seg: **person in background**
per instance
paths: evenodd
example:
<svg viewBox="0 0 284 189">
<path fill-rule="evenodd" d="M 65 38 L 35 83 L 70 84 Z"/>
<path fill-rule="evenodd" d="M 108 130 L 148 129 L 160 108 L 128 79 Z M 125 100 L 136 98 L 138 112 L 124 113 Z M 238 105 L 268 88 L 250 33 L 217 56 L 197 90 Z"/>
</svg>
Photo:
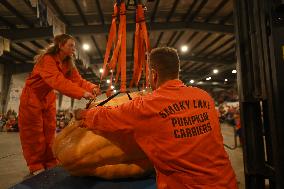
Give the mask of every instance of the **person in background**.
<svg viewBox="0 0 284 189">
<path fill-rule="evenodd" d="M 4 129 L 5 123 L 6 125 L 6 120 L 4 114 L 0 114 L 0 131 L 3 131 Z"/>
<path fill-rule="evenodd" d="M 19 131 L 18 126 L 18 122 L 17 122 L 15 114 L 10 114 L 7 121 L 5 125 L 5 131 L 10 132 L 17 132 Z"/>
<path fill-rule="evenodd" d="M 20 132 L 20 138 L 24 157 L 30 170 L 30 176 L 35 175 L 46 169 L 53 167 L 57 165 L 57 161 L 53 155 L 51 147 L 55 136 L 56 122 L 56 96 L 53 90 L 56 90 L 67 96 L 77 99 L 85 98 L 86 99 L 95 98 L 95 95 L 100 93 L 99 87 L 83 79 L 76 68 L 73 60 L 75 49 L 75 39 L 71 36 L 66 34 L 63 34 L 55 36 L 53 45 L 49 46 L 44 52 L 35 57 L 35 65 L 32 72 L 27 79 L 20 98 L 19 115 L 18 119 Z"/>
<path fill-rule="evenodd" d="M 133 135 L 136 141 L 152 162 L 156 171 L 157 189 L 237 189 L 236 177 L 226 152 L 223 145 L 223 139 L 220 130 L 220 125 L 215 106 L 214 101 L 207 92 L 195 87 L 187 87 L 179 78 L 180 61 L 176 50 L 168 47 L 153 49 L 150 54 L 150 82 L 154 93 L 132 99 L 133 100 L 116 107 L 98 107 L 87 110 L 77 110 L 74 117 L 82 122 L 81 126 L 100 133 L 117 134 L 123 133 Z"/>
<path fill-rule="evenodd" d="M 57 127 L 56 128 L 56 133 L 58 133 L 66 127 L 66 125 L 64 121 L 59 121 L 59 123 Z"/>
<path fill-rule="evenodd" d="M 242 131 L 241 122 L 239 110 L 237 110 L 234 115 L 234 119 L 236 130 L 236 134 L 239 138 L 240 146 L 244 145 L 243 144 L 243 135 Z"/>
</svg>

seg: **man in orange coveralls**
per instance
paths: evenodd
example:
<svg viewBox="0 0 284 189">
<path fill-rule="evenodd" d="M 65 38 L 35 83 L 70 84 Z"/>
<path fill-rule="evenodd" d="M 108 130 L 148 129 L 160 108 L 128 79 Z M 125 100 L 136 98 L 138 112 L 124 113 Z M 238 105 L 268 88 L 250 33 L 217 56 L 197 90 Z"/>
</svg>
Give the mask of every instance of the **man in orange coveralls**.
<svg viewBox="0 0 284 189">
<path fill-rule="evenodd" d="M 220 130 L 219 122 L 215 108 L 213 99 L 209 96 L 207 92 L 195 87 L 187 87 L 179 79 L 179 58 L 176 50 L 166 47 L 153 49 L 150 55 L 150 80 L 154 93 L 140 97 L 116 107 L 99 107 L 88 110 L 77 110 L 75 115 L 78 120 L 82 119 L 82 126 L 95 131 L 112 133 L 125 132 L 134 135 L 135 139 L 139 145 L 153 163 L 156 171 L 157 186 L 159 189 L 237 189 L 236 178 L 225 150 L 223 146 L 223 140 Z"/>
<path fill-rule="evenodd" d="M 36 63 L 32 72 L 27 79 L 20 98 L 19 115 L 19 122 L 20 136 L 23 153 L 30 171 L 30 176 L 37 174 L 45 169 L 50 168 L 56 165 L 57 161 L 54 157 L 51 148 L 53 140 L 55 136 L 56 122 L 56 96 L 53 89 L 57 90 L 63 94 L 76 99 L 87 98 L 94 98 L 94 94 L 99 92 L 98 86 L 83 79 L 78 72 L 73 62 L 73 57 L 75 49 L 75 39 L 71 36 L 66 34 L 62 34 L 54 37 L 54 44 L 48 48 L 43 53 L 38 55 L 35 59 Z"/>
</svg>

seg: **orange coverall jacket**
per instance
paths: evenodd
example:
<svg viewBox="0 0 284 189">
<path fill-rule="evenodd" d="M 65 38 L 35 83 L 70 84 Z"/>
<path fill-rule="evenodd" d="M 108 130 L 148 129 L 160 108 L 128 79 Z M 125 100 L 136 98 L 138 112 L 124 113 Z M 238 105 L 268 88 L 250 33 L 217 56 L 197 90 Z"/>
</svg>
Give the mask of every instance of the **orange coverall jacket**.
<svg viewBox="0 0 284 189">
<path fill-rule="evenodd" d="M 45 55 L 41 63 L 36 64 L 31 74 L 26 81 L 26 85 L 33 89 L 36 93 L 39 99 L 46 97 L 46 95 L 54 89 L 58 91 L 67 96 L 78 99 L 82 98 L 85 91 L 92 92 L 92 91 L 96 85 L 93 84 L 83 79 L 80 75 L 77 69 L 73 69 L 70 76 L 67 73 L 68 69 L 66 64 L 62 63 L 58 56 Z"/>
<path fill-rule="evenodd" d="M 57 162 L 53 155 L 51 148 L 55 135 L 56 119 L 56 96 L 53 89 L 57 90 L 67 96 L 78 99 L 82 98 L 85 91 L 93 92 L 92 91 L 96 85 L 93 84 L 83 79 L 75 67 L 68 76 L 68 68 L 66 64 L 61 62 L 58 56 L 44 55 L 40 63 L 37 63 L 34 67 L 33 71 L 27 79 L 21 95 L 19 110 L 19 121 L 20 137 L 24 156 L 31 173 L 38 170 L 55 166 Z"/>
<path fill-rule="evenodd" d="M 185 86 L 180 80 L 169 80 L 151 94 L 140 97 L 116 107 L 98 107 L 82 113 L 83 121 L 83 126 L 96 131 L 110 134 L 119 132 L 132 134 L 139 145 L 153 163 L 157 174 L 157 185 L 159 189 L 237 189 L 236 178 L 225 150 L 223 146 L 223 139 L 220 130 L 220 126 L 213 99 L 204 91 L 198 88 Z"/>
</svg>

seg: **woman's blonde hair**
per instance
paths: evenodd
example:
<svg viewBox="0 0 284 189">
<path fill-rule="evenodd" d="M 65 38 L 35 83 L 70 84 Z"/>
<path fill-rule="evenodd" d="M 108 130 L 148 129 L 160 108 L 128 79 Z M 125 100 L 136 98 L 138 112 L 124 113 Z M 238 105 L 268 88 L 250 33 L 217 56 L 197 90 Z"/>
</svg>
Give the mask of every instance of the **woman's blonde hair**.
<svg viewBox="0 0 284 189">
<path fill-rule="evenodd" d="M 67 41 L 69 39 L 75 40 L 71 35 L 65 34 L 59 34 L 61 35 L 56 35 L 53 40 L 53 43 L 45 49 L 42 52 L 35 56 L 34 61 L 37 65 L 39 62 L 39 64 L 43 62 L 41 61 L 45 54 L 46 55 L 54 55 L 58 54 L 60 50 L 59 46 L 62 45 L 64 45 Z M 66 58 L 62 61 L 68 64 L 68 70 L 67 75 L 71 75 L 72 69 L 75 68 L 74 59 L 74 57 L 72 56 L 66 56 Z"/>
</svg>

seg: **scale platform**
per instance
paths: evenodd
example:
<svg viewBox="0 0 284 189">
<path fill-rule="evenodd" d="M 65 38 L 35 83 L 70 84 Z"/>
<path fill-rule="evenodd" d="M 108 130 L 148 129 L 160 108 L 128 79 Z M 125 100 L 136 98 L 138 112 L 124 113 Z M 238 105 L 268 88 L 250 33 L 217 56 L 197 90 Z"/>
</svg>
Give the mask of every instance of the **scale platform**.
<svg viewBox="0 0 284 189">
<path fill-rule="evenodd" d="M 146 178 L 136 179 L 129 179 L 105 180 L 100 178 L 94 177 L 80 177 L 72 176 L 66 171 L 62 167 L 58 167 L 45 171 L 29 179 L 25 180 L 9 189 L 156 189 L 155 177 L 151 176 Z"/>
</svg>

